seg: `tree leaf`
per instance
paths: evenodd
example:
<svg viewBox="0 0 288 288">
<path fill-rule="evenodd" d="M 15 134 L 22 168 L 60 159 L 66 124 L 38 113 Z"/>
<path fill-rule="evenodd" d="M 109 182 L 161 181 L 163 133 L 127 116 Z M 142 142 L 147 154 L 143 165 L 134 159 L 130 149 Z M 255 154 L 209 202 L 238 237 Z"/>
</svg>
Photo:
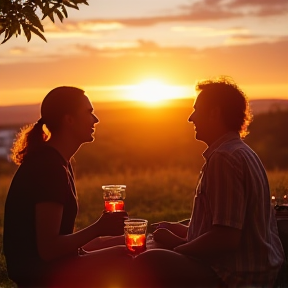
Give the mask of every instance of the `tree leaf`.
<svg viewBox="0 0 288 288">
<path fill-rule="evenodd" d="M 64 5 L 71 8 L 79 10 L 79 8 L 76 4 L 72 4 L 71 2 L 66 1 L 62 3 L 64 4 Z"/>
<path fill-rule="evenodd" d="M 40 30 L 43 32 L 44 32 L 43 26 L 40 21 L 38 17 L 33 10 L 32 7 L 28 6 L 25 6 L 23 9 L 23 11 L 25 15 L 25 16 L 29 22 L 35 26 Z"/>
<path fill-rule="evenodd" d="M 22 27 L 25 35 L 27 39 L 27 41 L 28 43 L 31 39 L 31 32 L 28 25 L 24 24 L 22 24 Z"/>
<path fill-rule="evenodd" d="M 20 36 L 21 34 L 21 27 L 19 22 L 18 23 L 18 27 L 17 32 Z"/>
<path fill-rule="evenodd" d="M 31 31 L 37 35 L 46 42 L 47 42 L 46 37 L 45 39 L 44 35 L 42 35 L 40 31 L 39 31 L 34 27 L 31 25 L 29 27 Z"/>
<path fill-rule="evenodd" d="M 0 43 L 3 44 L 11 38 L 14 34 L 13 28 L 11 26 L 9 30 L 9 27 L 6 31 L 4 40 Z"/>
<path fill-rule="evenodd" d="M 57 9 L 56 10 L 55 8 L 54 13 L 56 13 L 60 21 L 63 22 L 63 19 L 64 17 L 61 12 Z"/>
<path fill-rule="evenodd" d="M 54 17 L 53 13 L 50 13 L 48 16 L 53 23 L 55 23 Z"/>
<path fill-rule="evenodd" d="M 53 23 L 55 23 L 53 14 L 53 10 L 57 8 L 54 4 L 54 6 L 50 8 L 49 5 L 48 1 L 44 6 L 42 10 L 43 16 L 42 15 L 42 20 L 48 16 Z"/>
<path fill-rule="evenodd" d="M 5 29 L 6 29 L 5 25 L 0 24 L 0 36 L 3 32 L 4 34 Z"/>
<path fill-rule="evenodd" d="M 72 2 L 77 5 L 78 4 L 85 4 L 88 2 L 85 0 L 70 0 L 70 2 Z"/>
<path fill-rule="evenodd" d="M 7 36 L 8 37 L 9 32 L 10 34 L 11 25 L 10 27 L 6 27 L 4 38 L 5 40 Z"/>
<path fill-rule="evenodd" d="M 66 9 L 64 5 L 61 5 L 62 13 L 66 16 L 64 17 L 68 18 L 68 14 Z"/>
<path fill-rule="evenodd" d="M 39 0 L 30 0 L 31 2 L 32 3 L 33 3 L 38 6 L 42 11 L 44 6 L 43 4 L 43 1 Z"/>
<path fill-rule="evenodd" d="M 79 10 L 78 4 L 84 4 L 89 5 L 87 0 L 0 0 L 0 35 L 4 34 L 4 39 L 2 43 L 7 42 L 15 33 L 16 37 L 21 34 L 25 34 L 28 42 L 31 40 L 31 33 L 34 33 L 46 42 L 48 42 L 41 32 L 44 32 L 44 28 L 41 22 L 42 17 L 42 20 L 48 16 L 53 23 L 55 23 L 54 18 L 56 14 L 62 23 L 65 17 L 68 18 L 68 14 L 66 8 L 67 7 Z"/>
</svg>

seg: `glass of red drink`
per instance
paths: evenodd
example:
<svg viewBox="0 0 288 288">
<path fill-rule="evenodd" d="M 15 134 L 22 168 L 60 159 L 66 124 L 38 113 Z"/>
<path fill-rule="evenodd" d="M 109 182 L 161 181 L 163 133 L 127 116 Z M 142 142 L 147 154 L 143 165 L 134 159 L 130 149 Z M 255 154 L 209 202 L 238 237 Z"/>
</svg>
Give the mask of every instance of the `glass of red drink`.
<svg viewBox="0 0 288 288">
<path fill-rule="evenodd" d="M 146 249 L 146 233 L 148 221 L 144 219 L 128 219 L 124 221 L 125 226 L 124 227 L 125 243 L 127 248 L 132 255 L 135 256 L 145 251 Z"/>
<path fill-rule="evenodd" d="M 116 212 L 123 211 L 125 210 L 124 205 L 124 200 L 126 196 L 126 185 L 104 185 L 102 186 L 103 192 L 103 197 L 104 201 L 105 211 L 110 212 Z"/>
</svg>

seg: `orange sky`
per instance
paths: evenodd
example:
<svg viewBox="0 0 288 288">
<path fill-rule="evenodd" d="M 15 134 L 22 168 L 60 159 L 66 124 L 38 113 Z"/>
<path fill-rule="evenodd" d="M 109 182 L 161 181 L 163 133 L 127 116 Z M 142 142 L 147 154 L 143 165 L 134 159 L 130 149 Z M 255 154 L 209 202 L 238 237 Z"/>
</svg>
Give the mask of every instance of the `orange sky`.
<svg viewBox="0 0 288 288">
<path fill-rule="evenodd" d="M 99 0 L 90 2 L 89 7 L 81 6 L 79 11 L 70 11 L 68 19 L 55 25 L 47 21 L 43 22 L 48 43 L 44 42 L 35 35 L 28 44 L 23 36 L 13 38 L 0 46 L 0 106 L 40 102 L 50 89 L 62 85 L 71 85 L 83 88 L 94 101 L 132 100 L 139 92 L 143 101 L 143 90 L 151 99 L 153 89 L 148 89 L 138 84 L 149 79 L 160 81 L 165 89 L 156 90 L 165 97 L 193 97 L 193 86 L 197 80 L 222 74 L 232 76 L 250 98 L 288 98 L 288 80 L 287 65 L 288 61 L 287 12 L 287 0 L 276 0 L 272 1 L 260 0 L 249 1 L 243 0 L 224 1 L 220 0 L 191 0 L 139 1 Z M 173 94 L 171 90 L 179 92 Z"/>
</svg>

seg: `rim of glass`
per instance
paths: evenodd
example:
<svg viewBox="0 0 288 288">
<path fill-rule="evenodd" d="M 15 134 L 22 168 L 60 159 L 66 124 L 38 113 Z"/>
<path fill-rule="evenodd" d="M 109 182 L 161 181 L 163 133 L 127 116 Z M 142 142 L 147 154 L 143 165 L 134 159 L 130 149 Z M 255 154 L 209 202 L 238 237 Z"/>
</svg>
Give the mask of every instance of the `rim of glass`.
<svg viewBox="0 0 288 288">
<path fill-rule="evenodd" d="M 145 219 L 135 218 L 130 218 L 126 220 L 124 220 L 124 224 L 134 224 L 141 225 L 149 223 L 147 222 L 149 221 Z"/>
<path fill-rule="evenodd" d="M 109 185 L 102 185 L 102 189 L 105 190 L 112 190 L 110 189 L 116 190 L 114 189 L 121 190 L 126 189 L 126 185 L 118 184 L 113 184 Z"/>
</svg>

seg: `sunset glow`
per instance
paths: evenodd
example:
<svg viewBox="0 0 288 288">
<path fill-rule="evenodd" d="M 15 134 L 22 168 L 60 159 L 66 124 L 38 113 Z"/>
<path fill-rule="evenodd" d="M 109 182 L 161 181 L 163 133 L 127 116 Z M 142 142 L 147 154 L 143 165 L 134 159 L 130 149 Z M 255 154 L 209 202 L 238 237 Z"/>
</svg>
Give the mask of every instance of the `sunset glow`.
<svg viewBox="0 0 288 288">
<path fill-rule="evenodd" d="M 46 17 L 42 22 L 47 43 L 34 34 L 28 44 L 23 32 L 19 37 L 12 36 L 9 41 L 1 45 L 0 66 L 0 106 L 40 103 L 45 95 L 53 88 L 64 85 L 78 87 L 84 89 L 93 102 L 104 102 L 135 101 L 139 105 L 163 106 L 168 99 L 189 98 L 194 96 L 193 87 L 198 80 L 225 75 L 232 77 L 247 95 L 249 99 L 288 99 L 287 66 L 288 57 L 287 22 L 288 2 L 281 0 L 269 1 L 265 0 L 249 1 L 168 0 L 162 1 L 104 0 L 88 1 L 88 5 L 79 5 L 79 10 L 68 9 L 68 18 L 61 23 L 58 19 L 53 23 Z M 4 35 L 0 35 L 0 43 L 3 39 Z"/>
<path fill-rule="evenodd" d="M 185 87 L 169 85 L 164 83 L 159 80 L 152 79 L 144 81 L 137 85 L 131 86 L 131 90 L 128 93 L 128 99 L 130 100 L 146 102 L 151 103 L 155 103 L 160 102 L 164 100 L 179 98 L 186 96 L 185 93 L 186 89 Z"/>
</svg>

